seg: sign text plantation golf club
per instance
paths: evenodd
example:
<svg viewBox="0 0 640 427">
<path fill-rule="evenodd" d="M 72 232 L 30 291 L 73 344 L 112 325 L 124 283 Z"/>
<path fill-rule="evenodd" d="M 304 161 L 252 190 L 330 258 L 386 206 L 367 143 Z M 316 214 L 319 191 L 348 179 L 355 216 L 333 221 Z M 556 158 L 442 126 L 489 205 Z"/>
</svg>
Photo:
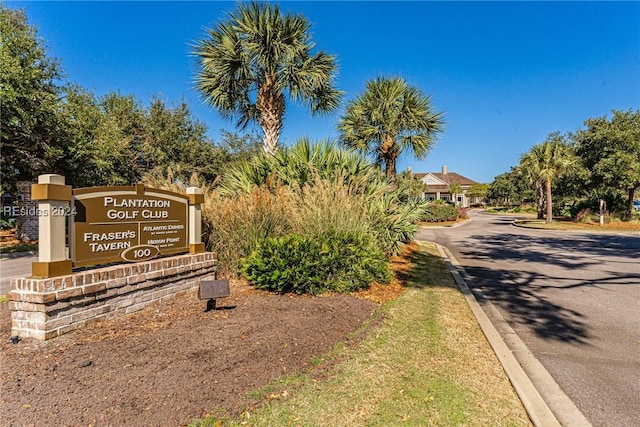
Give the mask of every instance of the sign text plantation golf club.
<svg viewBox="0 0 640 427">
<path fill-rule="evenodd" d="M 72 189 L 60 174 L 43 174 L 38 177 L 38 183 L 31 186 L 31 200 L 38 201 L 38 261 L 33 261 L 31 277 L 12 278 L 8 295 L 11 304 L 12 336 L 46 340 L 86 326 L 88 323 L 119 317 L 194 291 L 201 281 L 215 276 L 217 262 L 212 252 L 206 252 L 202 239 L 202 205 L 205 197 L 199 187 L 187 187 L 184 194 L 145 187 L 141 184 L 115 187 L 96 187 Z M 73 268 L 102 265 L 96 268 Z"/>
<path fill-rule="evenodd" d="M 84 266 L 121 261 L 143 261 L 159 255 L 175 254 L 189 251 L 189 244 L 187 236 L 189 200 L 188 196 L 162 190 L 145 188 L 141 183 L 134 186 L 81 188 L 73 190 L 75 214 L 72 224 L 72 258 L 75 266 Z"/>
</svg>

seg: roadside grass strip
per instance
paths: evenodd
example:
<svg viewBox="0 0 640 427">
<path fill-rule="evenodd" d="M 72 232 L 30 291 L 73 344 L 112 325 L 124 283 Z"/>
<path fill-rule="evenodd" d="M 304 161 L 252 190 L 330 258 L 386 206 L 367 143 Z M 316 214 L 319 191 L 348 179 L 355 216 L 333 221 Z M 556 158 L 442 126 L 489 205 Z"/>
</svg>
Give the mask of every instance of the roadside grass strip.
<svg viewBox="0 0 640 427">
<path fill-rule="evenodd" d="M 0 253 L 3 254 L 20 253 L 18 252 L 38 251 L 38 243 L 27 243 L 13 244 L 14 243 L 0 246 Z"/>
<path fill-rule="evenodd" d="M 388 426 L 399 425 L 434 426 L 527 426 L 532 424 L 462 295 L 434 246 L 420 245 L 419 250 L 409 255 L 412 267 L 403 279 L 406 288 L 396 300 L 383 304 L 378 311 L 380 322 L 372 326 L 359 345 L 351 347 L 339 344 L 332 353 L 323 357 L 319 365 L 334 361 L 319 380 L 309 374 L 301 374 L 276 381 L 258 392 L 266 401 L 262 406 L 245 412 L 235 420 L 212 417 L 194 424 L 198 426 L 248 425 L 255 426 Z"/>
<path fill-rule="evenodd" d="M 597 223 L 577 223 L 569 221 L 561 221 L 555 220 L 548 225 L 545 220 L 531 219 L 523 219 L 514 221 L 515 226 L 526 228 L 550 230 L 571 231 L 603 232 L 636 233 L 640 232 L 640 220 L 635 220 L 626 222 L 620 221 L 615 221 L 601 225 Z"/>
</svg>

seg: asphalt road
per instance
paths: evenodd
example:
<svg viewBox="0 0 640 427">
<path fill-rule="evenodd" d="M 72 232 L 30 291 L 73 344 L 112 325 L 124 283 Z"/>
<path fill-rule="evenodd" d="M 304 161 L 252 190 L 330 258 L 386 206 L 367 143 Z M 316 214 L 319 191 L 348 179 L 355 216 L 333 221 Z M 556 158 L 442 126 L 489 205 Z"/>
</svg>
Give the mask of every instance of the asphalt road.
<svg viewBox="0 0 640 427">
<path fill-rule="evenodd" d="M 10 278 L 26 277 L 31 274 L 31 263 L 37 260 L 37 255 L 30 255 L 28 256 L 23 256 L 12 258 L 0 258 L 0 295 L 5 295 L 9 292 L 10 286 Z"/>
<path fill-rule="evenodd" d="M 472 279 L 470 286 L 481 291 L 497 308 L 510 325 L 590 422 L 595 426 L 640 426 L 640 235 L 588 233 L 524 229 L 512 226 L 513 217 L 495 216 L 472 211 L 471 221 L 457 228 L 422 229 L 417 239 L 432 241 L 448 247 Z"/>
</svg>

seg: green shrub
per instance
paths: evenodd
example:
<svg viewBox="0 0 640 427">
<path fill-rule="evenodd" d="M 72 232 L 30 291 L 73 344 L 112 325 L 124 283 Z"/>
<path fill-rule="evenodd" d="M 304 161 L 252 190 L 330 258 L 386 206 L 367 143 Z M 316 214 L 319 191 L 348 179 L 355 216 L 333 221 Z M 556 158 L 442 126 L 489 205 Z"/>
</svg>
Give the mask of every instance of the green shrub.
<svg viewBox="0 0 640 427">
<path fill-rule="evenodd" d="M 221 195 L 233 197 L 250 192 L 257 187 L 274 191 L 281 187 L 289 188 L 293 195 L 287 213 L 291 227 L 290 232 L 306 236 L 312 236 L 327 231 L 369 233 L 383 252 L 389 255 L 397 254 L 401 246 L 412 239 L 419 228 L 414 224 L 419 221 L 424 207 L 409 198 L 409 186 L 395 185 L 389 182 L 379 168 L 365 157 L 349 150 L 345 150 L 328 141 L 313 144 L 307 139 L 301 139 L 291 147 L 277 151 L 276 156 L 259 156 L 230 170 L 223 178 L 220 188 Z"/>
<path fill-rule="evenodd" d="M 449 205 L 435 204 L 429 204 L 424 210 L 421 220 L 428 222 L 434 222 L 453 221 L 457 220 L 459 214 L 458 210 L 454 207 Z"/>
<path fill-rule="evenodd" d="M 398 201 L 398 196 L 392 193 L 387 193 L 374 202 L 372 200 L 369 206 L 369 217 L 373 230 L 373 234 L 379 248 L 388 255 L 396 255 L 399 251 L 403 244 L 410 242 L 419 228 L 416 223 L 420 221 L 424 210 L 426 206 L 424 202 L 417 200 L 408 200 L 404 202 Z"/>
<path fill-rule="evenodd" d="M 276 238 L 269 238 L 261 240 L 254 251 L 242 261 L 241 273 L 257 288 L 271 290 L 283 293 L 292 292 L 298 294 L 306 293 L 319 294 L 326 291 L 349 292 L 369 286 L 374 281 L 387 283 L 391 277 L 388 268 L 388 260 L 365 234 L 329 232 L 311 238 L 294 234 Z"/>
<path fill-rule="evenodd" d="M 312 184 L 317 178 L 324 179 L 330 179 L 341 176 L 348 185 L 353 177 L 366 177 L 362 182 L 366 184 L 364 189 L 370 184 L 374 186 L 384 181 L 384 176 L 381 171 L 364 156 L 352 150 L 347 150 L 340 147 L 334 142 L 327 140 L 316 143 L 311 142 L 308 138 L 302 138 L 290 147 L 281 147 L 274 156 L 261 154 L 244 163 L 237 165 L 226 172 L 220 186 L 220 193 L 226 195 L 232 195 L 244 192 L 248 192 L 255 186 L 270 186 L 277 184 L 288 186 L 293 184 L 303 186 L 308 183 Z"/>
<path fill-rule="evenodd" d="M 13 217 L 6 217 L 3 215 L 0 219 L 0 229 L 10 229 L 14 227 L 17 220 Z"/>
</svg>

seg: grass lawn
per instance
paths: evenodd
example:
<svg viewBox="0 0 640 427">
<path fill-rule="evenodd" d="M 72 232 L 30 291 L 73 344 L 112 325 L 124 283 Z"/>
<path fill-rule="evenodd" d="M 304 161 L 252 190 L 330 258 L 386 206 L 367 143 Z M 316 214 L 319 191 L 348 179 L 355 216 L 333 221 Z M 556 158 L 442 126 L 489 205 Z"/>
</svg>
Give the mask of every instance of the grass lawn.
<svg viewBox="0 0 640 427">
<path fill-rule="evenodd" d="M 192 424 L 198 426 L 246 425 L 257 426 L 379 426 L 403 425 L 426 426 L 520 426 L 531 425 L 526 413 L 464 299 L 433 245 L 421 245 L 401 261 L 396 261 L 394 267 L 404 289 L 397 298 L 381 305 L 377 313 L 378 321 L 363 330 L 365 335 L 357 346 L 338 345 L 332 353 L 313 361 L 322 375 L 314 375 L 313 371 L 282 379 L 255 392 L 255 397 L 262 397 L 265 403 L 260 407 L 249 410 L 236 420 L 225 420 L 214 417 Z"/>
<path fill-rule="evenodd" d="M 13 253 L 33 251 L 38 251 L 38 243 L 20 243 L 18 244 L 13 244 L 0 246 L 0 253 L 2 254 L 9 253 Z"/>
<path fill-rule="evenodd" d="M 636 220 L 627 222 L 621 221 L 615 221 L 601 225 L 598 223 L 580 223 L 567 220 L 554 220 L 551 224 L 547 224 L 545 220 L 531 219 L 523 219 L 525 220 L 515 221 L 518 226 L 529 228 L 576 231 L 589 231 L 596 232 L 600 231 L 613 232 L 640 232 L 640 221 Z"/>
</svg>

